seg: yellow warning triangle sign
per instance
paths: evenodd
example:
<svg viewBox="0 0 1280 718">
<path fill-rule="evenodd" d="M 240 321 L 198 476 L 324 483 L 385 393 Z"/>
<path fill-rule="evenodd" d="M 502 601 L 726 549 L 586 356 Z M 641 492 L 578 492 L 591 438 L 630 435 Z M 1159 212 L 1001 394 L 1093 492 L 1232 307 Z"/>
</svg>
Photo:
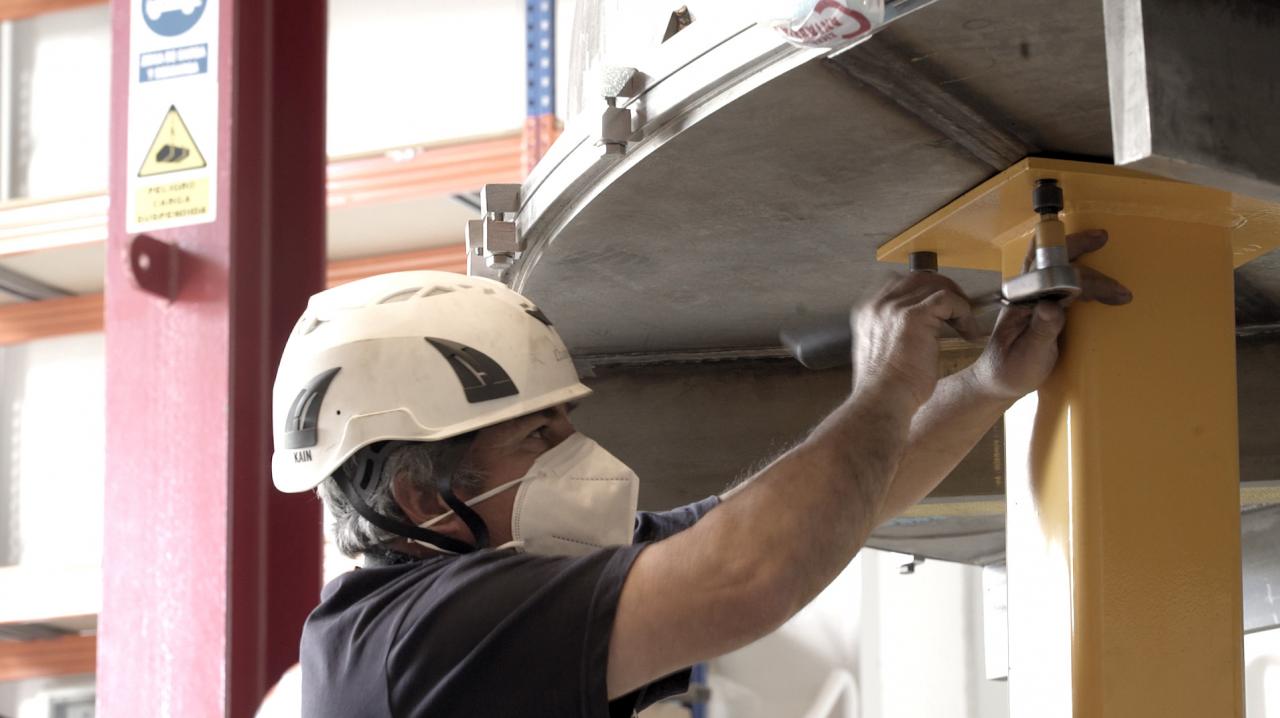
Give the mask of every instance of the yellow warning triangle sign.
<svg viewBox="0 0 1280 718">
<path fill-rule="evenodd" d="M 180 171 L 206 167 L 206 162 L 175 106 L 171 106 L 167 112 L 138 173 L 139 178 Z"/>
</svg>

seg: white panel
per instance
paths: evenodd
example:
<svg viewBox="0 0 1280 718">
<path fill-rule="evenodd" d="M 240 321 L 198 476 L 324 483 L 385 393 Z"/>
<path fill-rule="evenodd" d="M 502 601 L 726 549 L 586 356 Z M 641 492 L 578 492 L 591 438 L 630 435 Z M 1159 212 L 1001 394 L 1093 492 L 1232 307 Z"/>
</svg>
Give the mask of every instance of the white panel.
<svg viewBox="0 0 1280 718">
<path fill-rule="evenodd" d="M 576 108 L 580 103 L 570 101 L 570 94 L 573 90 L 570 80 L 571 59 L 574 48 L 574 36 L 573 32 L 575 17 L 579 7 L 577 0 L 556 0 L 555 25 L 555 49 L 554 58 L 556 74 L 555 81 L 555 90 L 556 94 L 555 115 L 563 121 L 571 116 L 571 105 Z"/>
<path fill-rule="evenodd" d="M 422 2 L 418 0 L 330 0 L 328 151 L 332 157 L 411 145 L 506 132 L 524 126 L 525 35 L 524 3 L 517 0 L 474 0 L 464 3 Z"/>
<path fill-rule="evenodd" d="M 1244 642 L 1245 682 L 1246 694 L 1246 718 L 1280 718 L 1280 628 L 1267 631 L 1246 635 Z"/>
<path fill-rule="evenodd" d="M 862 581 L 860 559 L 856 558 L 847 569 L 810 604 L 777 631 L 754 643 L 710 663 L 711 702 L 709 708 L 710 718 L 775 718 L 782 716 L 802 718 L 808 715 L 824 686 L 839 686 L 842 676 L 851 690 L 836 693 L 836 709 L 820 715 L 841 718 L 857 718 L 857 686 L 851 679 L 857 665 Z"/>
<path fill-rule="evenodd" d="M 38 252 L 0 257 L 0 266 L 22 274 L 51 286 L 76 294 L 102 292 L 104 284 L 104 266 L 106 254 L 106 246 L 104 242 L 90 244 L 76 245 Z"/>
<path fill-rule="evenodd" d="M 808 717 L 824 686 L 831 688 L 841 673 L 847 673 L 851 701 L 815 715 L 842 718 L 1004 718 L 1009 715 L 1007 683 L 984 680 L 980 568 L 930 560 L 918 565 L 913 574 L 903 575 L 898 570 L 911 557 L 866 549 L 819 597 L 774 634 L 710 663 L 711 718 L 771 718 L 785 716 Z"/>
<path fill-rule="evenodd" d="M 63 714 L 56 711 L 59 705 L 65 706 L 69 703 L 83 706 L 85 701 L 91 701 L 95 696 L 94 676 L 90 675 L 31 679 L 17 682 L 17 708 L 14 714 L 18 718 L 48 718 Z M 79 711 L 67 711 L 65 715 L 78 717 L 85 714 L 82 707 Z"/>
<path fill-rule="evenodd" d="M 517 0 L 476 0 L 465 3 L 426 3 L 415 0 L 330 0 L 328 147 L 330 155 L 345 155 L 508 132 L 524 125 L 525 4 Z M 15 194 L 24 197 L 47 197 L 105 190 L 107 179 L 110 100 L 110 27 L 106 4 L 44 15 L 14 23 L 16 85 L 15 150 Z"/>
<path fill-rule="evenodd" d="M 110 103 L 110 62 L 111 40 L 107 5 L 46 14 L 14 23 L 16 86 L 14 128 L 15 138 L 14 194 L 23 197 L 45 197 L 104 191 L 107 185 Z"/>
<path fill-rule="evenodd" d="M 454 244 L 463 253 L 463 230 L 466 221 L 478 217 L 478 212 L 449 196 L 416 198 L 387 204 L 331 207 L 328 216 L 328 258 L 337 260 L 398 252 L 415 251 Z"/>
<path fill-rule="evenodd" d="M 877 616 L 864 616 L 864 624 L 877 623 L 879 646 L 873 656 L 877 663 L 879 713 L 865 712 L 866 718 L 931 718 L 935 716 L 954 716 L 958 718 L 995 718 L 1008 715 L 1006 683 L 985 681 L 981 615 L 981 577 L 980 568 L 938 561 L 924 561 L 910 574 L 900 574 L 900 566 L 911 557 L 882 552 L 865 552 L 877 561 L 875 580 L 879 595 Z"/>
<path fill-rule="evenodd" d="M 19 687 L 19 682 L 13 681 L 0 681 L 0 715 L 7 716 L 11 716 L 16 714 Z"/>
<path fill-rule="evenodd" d="M 105 424 L 105 370 L 102 334 L 81 334 L 42 340 L 0 349 L 0 413 L 2 445 L 0 449 L 0 484 L 4 489 L 5 558 L 20 564 L 70 565 L 97 565 L 101 557 Z"/>
</svg>

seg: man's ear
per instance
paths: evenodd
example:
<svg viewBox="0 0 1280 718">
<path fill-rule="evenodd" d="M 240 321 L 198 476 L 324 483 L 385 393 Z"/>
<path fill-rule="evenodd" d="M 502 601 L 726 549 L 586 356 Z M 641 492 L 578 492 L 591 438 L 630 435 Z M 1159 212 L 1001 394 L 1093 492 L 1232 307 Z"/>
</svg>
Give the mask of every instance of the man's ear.
<svg viewBox="0 0 1280 718">
<path fill-rule="evenodd" d="M 434 491 L 424 491 L 413 483 L 407 472 L 400 472 L 393 479 L 391 487 L 393 497 L 408 519 L 415 525 L 422 523 L 438 515 L 449 511 Z"/>
</svg>

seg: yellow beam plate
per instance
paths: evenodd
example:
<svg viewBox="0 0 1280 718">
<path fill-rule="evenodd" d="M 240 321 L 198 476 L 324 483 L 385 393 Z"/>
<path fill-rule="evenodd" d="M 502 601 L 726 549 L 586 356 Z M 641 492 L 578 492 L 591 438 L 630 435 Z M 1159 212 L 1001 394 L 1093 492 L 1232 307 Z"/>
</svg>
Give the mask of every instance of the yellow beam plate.
<svg viewBox="0 0 1280 718">
<path fill-rule="evenodd" d="M 985 182 L 882 246 L 876 255 L 880 261 L 906 263 L 909 252 L 927 250 L 939 253 L 939 266 L 1000 271 L 1004 246 L 1031 237 L 1037 218 L 1031 207 L 1031 192 L 1036 179 L 1056 179 L 1063 186 L 1065 199 L 1062 220 L 1070 226 L 1072 215 L 1085 214 L 1156 218 L 1229 230 L 1235 267 L 1280 246 L 1280 207 L 1258 199 L 1100 164 L 1028 157 Z"/>
</svg>

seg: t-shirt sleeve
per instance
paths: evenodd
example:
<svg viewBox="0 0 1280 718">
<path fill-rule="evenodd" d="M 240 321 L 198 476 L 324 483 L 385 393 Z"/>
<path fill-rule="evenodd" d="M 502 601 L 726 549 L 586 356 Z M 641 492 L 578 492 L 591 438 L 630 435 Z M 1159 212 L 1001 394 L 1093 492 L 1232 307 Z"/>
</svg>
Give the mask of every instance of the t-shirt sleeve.
<svg viewBox="0 0 1280 718">
<path fill-rule="evenodd" d="M 459 559 L 424 583 L 407 603 L 386 662 L 392 715 L 471 716 L 530 716 L 600 718 L 631 714 L 632 710 L 687 687 L 688 673 L 655 683 L 653 691 L 640 691 L 610 704 L 607 697 L 606 674 L 609 643 L 622 585 L 644 543 L 601 550 L 583 557 L 547 557 L 518 554 L 508 550 L 484 552 Z"/>
<path fill-rule="evenodd" d="M 663 512 L 637 512 L 634 539 L 636 543 L 661 540 L 674 535 L 692 526 L 707 513 L 720 503 L 719 496 L 712 496 L 697 502 Z"/>
</svg>

